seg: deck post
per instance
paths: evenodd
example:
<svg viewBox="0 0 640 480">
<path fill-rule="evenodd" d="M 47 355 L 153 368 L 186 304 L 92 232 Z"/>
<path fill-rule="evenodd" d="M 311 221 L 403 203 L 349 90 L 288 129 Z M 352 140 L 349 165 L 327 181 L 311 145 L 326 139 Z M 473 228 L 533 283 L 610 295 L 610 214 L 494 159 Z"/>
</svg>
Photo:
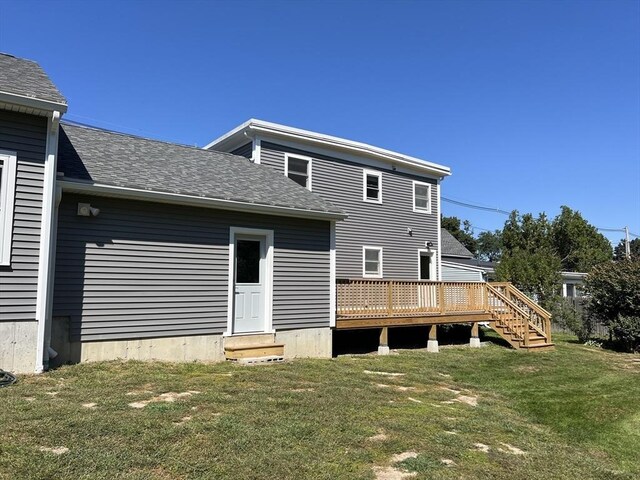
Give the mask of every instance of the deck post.
<svg viewBox="0 0 640 480">
<path fill-rule="evenodd" d="M 429 331 L 429 337 L 427 345 L 427 351 L 433 353 L 438 353 L 439 349 L 438 347 L 437 332 L 437 325 L 431 325 Z"/>
<path fill-rule="evenodd" d="M 479 327 L 478 323 L 473 323 L 472 325 L 470 343 L 470 347 L 475 348 L 481 347 L 480 346 L 479 331 Z"/>
<path fill-rule="evenodd" d="M 381 330 L 379 341 L 378 354 L 381 355 L 389 355 L 390 351 L 388 344 L 388 327 L 382 327 Z"/>
</svg>

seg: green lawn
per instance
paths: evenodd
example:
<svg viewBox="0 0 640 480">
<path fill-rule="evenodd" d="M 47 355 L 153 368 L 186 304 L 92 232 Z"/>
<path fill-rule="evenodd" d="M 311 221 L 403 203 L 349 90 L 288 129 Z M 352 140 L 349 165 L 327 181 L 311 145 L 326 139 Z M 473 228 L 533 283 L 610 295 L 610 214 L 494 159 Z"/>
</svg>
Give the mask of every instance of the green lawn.
<svg viewBox="0 0 640 480">
<path fill-rule="evenodd" d="M 18 384 L 0 390 L 0 479 L 188 478 L 281 479 L 462 478 L 473 479 L 640 478 L 640 358 L 559 340 L 554 352 L 533 354 L 514 351 L 495 345 L 480 349 L 449 347 L 434 355 L 417 349 L 388 356 L 345 356 L 332 360 L 300 360 L 278 365 L 243 367 L 227 363 L 218 365 L 115 362 L 69 366 L 38 376 L 22 377 Z M 183 394 L 170 403 L 162 393 Z M 128 404 L 156 399 L 140 409 Z M 69 450 L 58 454 L 42 449 L 64 447 Z M 396 377 L 369 372 L 401 373 Z"/>
</svg>

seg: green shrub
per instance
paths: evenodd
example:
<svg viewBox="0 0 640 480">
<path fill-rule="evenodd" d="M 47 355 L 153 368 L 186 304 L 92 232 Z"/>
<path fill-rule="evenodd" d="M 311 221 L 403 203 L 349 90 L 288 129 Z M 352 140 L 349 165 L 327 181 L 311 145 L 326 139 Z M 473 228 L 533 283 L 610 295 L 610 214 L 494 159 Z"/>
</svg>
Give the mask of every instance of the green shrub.
<svg viewBox="0 0 640 480">
<path fill-rule="evenodd" d="M 640 316 L 618 316 L 615 320 L 611 321 L 609 326 L 614 336 L 621 344 L 625 350 L 635 352 L 640 352 Z"/>
<path fill-rule="evenodd" d="M 596 266 L 586 278 L 584 286 L 589 298 L 587 309 L 589 317 L 595 320 L 599 320 L 609 327 L 615 339 L 628 350 L 637 350 L 640 346 L 640 258 L 628 261 L 609 262 Z"/>
</svg>

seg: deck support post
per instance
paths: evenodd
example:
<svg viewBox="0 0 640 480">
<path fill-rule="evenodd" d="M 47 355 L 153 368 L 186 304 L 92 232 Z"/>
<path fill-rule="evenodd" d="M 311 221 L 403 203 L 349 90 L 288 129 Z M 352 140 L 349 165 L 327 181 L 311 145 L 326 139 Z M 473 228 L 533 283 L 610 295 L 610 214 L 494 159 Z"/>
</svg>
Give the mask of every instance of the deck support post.
<svg viewBox="0 0 640 480">
<path fill-rule="evenodd" d="M 429 328 L 429 337 L 427 345 L 427 351 L 433 353 L 438 353 L 439 351 L 437 336 L 437 325 L 431 325 Z"/>
<path fill-rule="evenodd" d="M 473 323 L 472 325 L 470 343 L 470 347 L 475 348 L 479 348 L 480 346 L 479 331 L 479 327 L 478 323 Z"/>
<path fill-rule="evenodd" d="M 388 344 L 388 327 L 382 327 L 381 330 L 379 341 L 378 354 L 381 355 L 389 355 L 390 351 Z"/>
</svg>

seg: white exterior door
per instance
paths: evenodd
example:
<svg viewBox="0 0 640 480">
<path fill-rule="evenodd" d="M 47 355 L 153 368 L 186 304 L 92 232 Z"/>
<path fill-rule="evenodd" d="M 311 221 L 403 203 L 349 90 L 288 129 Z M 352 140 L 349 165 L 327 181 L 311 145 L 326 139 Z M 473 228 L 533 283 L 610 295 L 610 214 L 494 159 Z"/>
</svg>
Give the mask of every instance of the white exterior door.
<svg viewBox="0 0 640 480">
<path fill-rule="evenodd" d="M 265 307 L 266 273 L 266 237 L 247 235 L 237 235 L 235 241 L 235 260 L 233 333 L 240 333 L 261 332 L 265 331 Z"/>
</svg>

